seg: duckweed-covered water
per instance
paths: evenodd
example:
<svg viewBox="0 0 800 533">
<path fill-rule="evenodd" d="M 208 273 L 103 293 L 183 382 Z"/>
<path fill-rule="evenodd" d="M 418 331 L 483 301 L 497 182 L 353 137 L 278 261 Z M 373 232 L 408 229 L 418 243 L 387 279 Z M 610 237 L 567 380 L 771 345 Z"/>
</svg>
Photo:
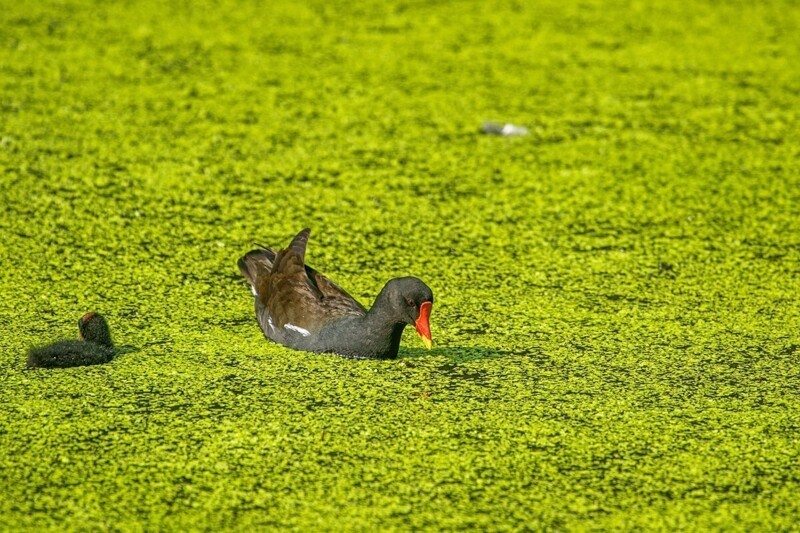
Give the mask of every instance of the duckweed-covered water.
<svg viewBox="0 0 800 533">
<path fill-rule="evenodd" d="M 800 212 L 800 62 L 800 9 L 795 2 L 369 2 L 67 2 L 3 2 L 0 8 L 0 436 L 0 529 L 14 531 L 112 530 L 438 530 L 467 529 L 790 530 L 800 515 Z M 292 351 L 265 341 L 254 320 L 250 293 L 238 275 L 235 260 L 256 242 L 280 247 L 305 225 L 314 228 L 307 260 L 369 305 L 387 278 L 418 275 L 432 287 L 434 349 L 427 353 L 410 327 L 397 361 L 356 361 Z M 88 310 L 105 314 L 122 354 L 110 365 L 49 371 L 24 368 L 29 346 L 77 335 L 77 319 Z M 526 126 L 530 135 L 510 138 L 480 134 L 484 120 Z"/>
</svg>

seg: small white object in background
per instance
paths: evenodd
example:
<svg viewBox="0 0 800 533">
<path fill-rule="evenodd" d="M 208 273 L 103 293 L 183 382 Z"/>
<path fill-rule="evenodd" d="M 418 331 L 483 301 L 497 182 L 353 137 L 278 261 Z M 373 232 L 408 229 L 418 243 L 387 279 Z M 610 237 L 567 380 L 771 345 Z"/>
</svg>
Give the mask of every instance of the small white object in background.
<svg viewBox="0 0 800 533">
<path fill-rule="evenodd" d="M 528 128 L 508 123 L 502 124 L 488 121 L 483 123 L 481 130 L 484 134 L 489 134 L 505 136 L 516 136 L 527 135 L 529 132 Z"/>
</svg>

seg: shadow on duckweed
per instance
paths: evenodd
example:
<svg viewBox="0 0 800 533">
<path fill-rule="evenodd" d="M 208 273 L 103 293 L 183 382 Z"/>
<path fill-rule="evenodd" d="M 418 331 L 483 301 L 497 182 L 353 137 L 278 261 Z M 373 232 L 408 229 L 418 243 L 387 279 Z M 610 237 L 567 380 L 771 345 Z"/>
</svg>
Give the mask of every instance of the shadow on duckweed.
<svg viewBox="0 0 800 533">
<path fill-rule="evenodd" d="M 136 346 L 128 345 L 122 345 L 115 348 L 116 353 L 114 359 L 116 359 L 122 356 L 141 351 L 142 348 Z"/>
<path fill-rule="evenodd" d="M 129 345 L 123 345 L 114 347 L 114 357 L 105 363 L 88 365 L 82 365 L 66 367 L 64 368 L 83 368 L 103 366 L 112 363 L 121 357 L 126 356 L 129 354 L 141 351 L 141 348 Z M 23 370 L 26 371 L 40 371 L 42 367 L 32 367 L 25 366 Z"/>
<path fill-rule="evenodd" d="M 457 364 L 480 360 L 498 359 L 512 354 L 512 352 L 505 351 L 493 348 L 476 346 L 469 347 L 461 346 L 450 346 L 446 347 L 436 347 L 429 350 L 418 348 L 401 348 L 399 355 L 400 359 L 414 359 L 433 356 L 443 356 L 448 358 L 452 364 Z"/>
</svg>

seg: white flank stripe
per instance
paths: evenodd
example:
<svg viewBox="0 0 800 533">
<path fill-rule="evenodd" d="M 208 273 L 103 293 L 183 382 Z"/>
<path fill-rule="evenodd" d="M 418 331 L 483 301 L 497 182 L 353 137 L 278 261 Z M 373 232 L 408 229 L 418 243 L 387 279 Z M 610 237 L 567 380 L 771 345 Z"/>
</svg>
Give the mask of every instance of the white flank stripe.
<svg viewBox="0 0 800 533">
<path fill-rule="evenodd" d="M 284 328 L 300 333 L 303 336 L 309 336 L 310 332 L 307 330 L 303 328 L 288 323 L 284 325 Z"/>
</svg>

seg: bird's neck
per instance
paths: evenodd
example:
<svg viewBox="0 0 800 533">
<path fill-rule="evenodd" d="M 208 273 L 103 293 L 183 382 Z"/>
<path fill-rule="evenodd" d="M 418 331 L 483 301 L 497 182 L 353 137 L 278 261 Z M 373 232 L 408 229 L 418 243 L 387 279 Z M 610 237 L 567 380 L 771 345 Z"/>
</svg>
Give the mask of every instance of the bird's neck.
<svg viewBox="0 0 800 533">
<path fill-rule="evenodd" d="M 389 305 L 382 292 L 376 300 L 374 304 L 363 319 L 364 330 L 376 354 L 384 358 L 394 358 L 398 353 L 400 342 L 406 323 L 394 317 Z"/>
</svg>

